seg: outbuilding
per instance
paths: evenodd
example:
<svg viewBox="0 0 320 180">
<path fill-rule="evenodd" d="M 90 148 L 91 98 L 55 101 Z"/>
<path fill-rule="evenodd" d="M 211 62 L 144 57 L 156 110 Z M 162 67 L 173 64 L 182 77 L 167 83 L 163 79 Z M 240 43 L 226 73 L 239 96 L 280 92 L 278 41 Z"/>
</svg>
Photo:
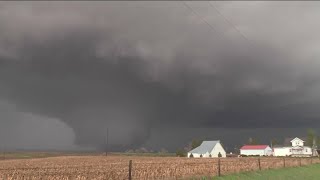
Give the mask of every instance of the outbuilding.
<svg viewBox="0 0 320 180">
<path fill-rule="evenodd" d="M 220 157 L 226 157 L 226 153 L 219 140 L 215 141 L 203 141 L 201 145 L 194 149 L 188 152 L 188 157 L 201 158 L 201 157 L 206 158 L 215 157 L 219 157 L 219 153 L 220 155 Z"/>
<path fill-rule="evenodd" d="M 240 155 L 251 156 L 271 156 L 272 154 L 272 149 L 267 145 L 245 145 L 240 148 Z"/>
</svg>

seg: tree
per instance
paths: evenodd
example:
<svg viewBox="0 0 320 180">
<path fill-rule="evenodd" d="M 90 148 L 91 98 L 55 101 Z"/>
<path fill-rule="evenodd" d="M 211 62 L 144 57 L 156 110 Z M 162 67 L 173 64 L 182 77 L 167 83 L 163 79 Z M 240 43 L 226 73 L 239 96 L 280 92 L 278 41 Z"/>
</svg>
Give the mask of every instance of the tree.
<svg viewBox="0 0 320 180">
<path fill-rule="evenodd" d="M 136 148 L 135 153 L 147 153 L 148 151 L 146 148 L 142 147 L 137 149 Z"/>
<path fill-rule="evenodd" d="M 235 146 L 233 151 L 235 151 L 232 153 L 239 154 L 240 154 L 240 150 L 238 146 Z"/>
<path fill-rule="evenodd" d="M 278 139 L 274 138 L 271 140 L 271 146 L 273 147 L 275 145 L 279 145 L 279 143 Z"/>
<path fill-rule="evenodd" d="M 191 143 L 192 150 L 193 149 L 197 147 L 200 146 L 203 141 L 204 140 L 194 139 L 193 139 Z"/>
<path fill-rule="evenodd" d="M 184 151 L 189 152 L 191 149 L 192 151 L 192 142 L 189 142 L 185 148 L 184 146 Z"/>
<path fill-rule="evenodd" d="M 161 154 L 165 154 L 169 152 L 165 149 L 165 148 L 161 148 L 159 152 Z"/>
<path fill-rule="evenodd" d="M 313 145 L 314 139 L 316 138 L 316 134 L 314 130 L 312 129 L 308 129 L 307 132 L 307 140 L 306 145 L 312 147 Z"/>
<path fill-rule="evenodd" d="M 255 145 L 259 144 L 259 142 L 256 138 L 252 138 L 250 137 L 248 141 L 248 144 L 251 145 Z"/>
<path fill-rule="evenodd" d="M 128 153 L 132 153 L 136 152 L 132 149 L 129 149 L 124 152 Z"/>
<path fill-rule="evenodd" d="M 187 155 L 186 151 L 182 150 L 183 149 L 178 149 L 176 152 L 176 156 L 181 157 L 186 157 Z"/>
</svg>

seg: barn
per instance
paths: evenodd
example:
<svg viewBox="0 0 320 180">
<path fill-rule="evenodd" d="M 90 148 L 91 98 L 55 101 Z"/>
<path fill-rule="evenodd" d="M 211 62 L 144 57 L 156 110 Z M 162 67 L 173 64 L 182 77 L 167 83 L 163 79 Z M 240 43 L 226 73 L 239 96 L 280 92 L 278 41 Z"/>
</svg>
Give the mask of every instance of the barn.
<svg viewBox="0 0 320 180">
<path fill-rule="evenodd" d="M 267 145 L 245 145 L 240 148 L 240 155 L 253 156 L 271 156 L 272 154 L 272 149 Z"/>
<path fill-rule="evenodd" d="M 201 145 L 194 149 L 188 152 L 188 156 L 189 158 L 192 157 L 196 158 L 205 157 L 219 157 L 219 154 L 221 154 L 221 157 L 226 157 L 226 153 L 220 142 L 220 140 L 216 140 L 218 141 L 203 141 Z"/>
</svg>

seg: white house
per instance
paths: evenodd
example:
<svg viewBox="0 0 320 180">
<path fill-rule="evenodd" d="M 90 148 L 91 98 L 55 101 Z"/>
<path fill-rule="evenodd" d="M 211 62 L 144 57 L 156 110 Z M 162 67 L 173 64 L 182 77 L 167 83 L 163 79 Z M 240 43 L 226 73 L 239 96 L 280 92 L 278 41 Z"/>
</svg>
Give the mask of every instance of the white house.
<svg viewBox="0 0 320 180">
<path fill-rule="evenodd" d="M 226 157 L 226 153 L 219 140 L 215 141 L 203 141 L 201 145 L 194 149 L 188 152 L 188 156 L 189 158 L 192 157 L 196 158 L 203 157 L 218 157 L 219 153 L 221 154 L 221 157 Z"/>
<path fill-rule="evenodd" d="M 271 156 L 272 154 L 272 149 L 267 145 L 245 145 L 240 148 L 240 155 L 253 156 Z"/>
<path fill-rule="evenodd" d="M 312 148 L 307 146 L 304 146 L 304 141 L 303 140 L 296 137 L 289 142 L 292 144 L 286 146 L 278 147 L 274 147 L 273 150 L 273 155 L 276 156 L 290 156 L 299 157 L 308 156 L 312 156 Z M 286 145 L 286 142 L 285 143 Z"/>
</svg>

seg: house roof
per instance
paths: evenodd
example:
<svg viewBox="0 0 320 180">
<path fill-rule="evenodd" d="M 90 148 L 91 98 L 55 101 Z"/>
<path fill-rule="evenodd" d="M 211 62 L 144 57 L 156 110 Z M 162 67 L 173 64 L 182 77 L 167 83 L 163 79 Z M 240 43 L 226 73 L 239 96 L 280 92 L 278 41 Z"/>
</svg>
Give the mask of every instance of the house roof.
<svg viewBox="0 0 320 180">
<path fill-rule="evenodd" d="M 262 150 L 267 148 L 269 146 L 267 145 L 245 145 L 241 147 L 240 150 L 257 150 L 261 149 Z"/>
<path fill-rule="evenodd" d="M 288 137 L 290 138 L 285 138 L 284 142 L 284 146 L 291 146 L 292 143 L 290 142 L 294 139 L 298 137 Z M 307 138 L 305 137 L 301 137 L 303 138 L 298 138 L 300 139 L 305 142 L 306 142 Z"/>
<path fill-rule="evenodd" d="M 305 141 L 297 137 L 293 139 L 289 142 L 293 142 L 295 140 L 299 140 L 303 142 L 305 142 Z"/>
<path fill-rule="evenodd" d="M 191 153 L 195 153 L 204 154 L 208 152 L 211 152 L 218 142 L 219 143 L 221 142 L 218 140 L 214 141 L 203 141 L 201 145 L 194 149 L 188 152 Z"/>
</svg>

